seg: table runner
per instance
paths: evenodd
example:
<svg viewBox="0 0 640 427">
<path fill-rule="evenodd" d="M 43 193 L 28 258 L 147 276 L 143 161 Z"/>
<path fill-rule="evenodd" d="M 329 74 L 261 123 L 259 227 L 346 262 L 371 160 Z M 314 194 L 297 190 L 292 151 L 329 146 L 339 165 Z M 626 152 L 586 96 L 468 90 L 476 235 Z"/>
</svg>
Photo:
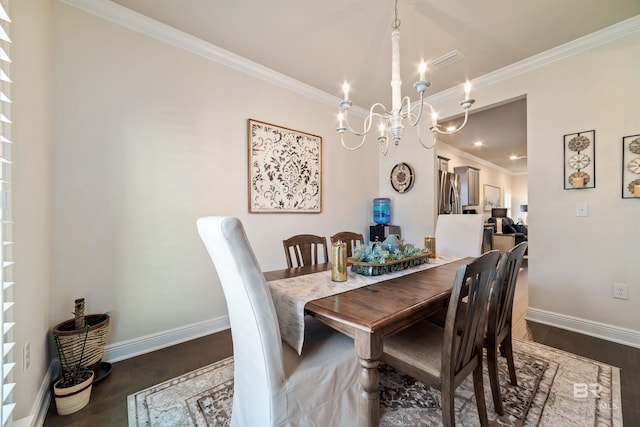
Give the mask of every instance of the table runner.
<svg viewBox="0 0 640 427">
<path fill-rule="evenodd" d="M 307 302 L 345 292 L 372 284 L 446 264 L 459 260 L 462 257 L 444 256 L 440 255 L 436 258 L 428 260 L 430 262 L 412 268 L 376 276 L 365 276 L 355 273 L 348 269 L 347 282 L 335 282 L 331 280 L 331 270 L 311 274 L 276 280 L 268 282 L 277 316 L 282 339 L 301 355 L 304 338 L 304 307 Z"/>
</svg>

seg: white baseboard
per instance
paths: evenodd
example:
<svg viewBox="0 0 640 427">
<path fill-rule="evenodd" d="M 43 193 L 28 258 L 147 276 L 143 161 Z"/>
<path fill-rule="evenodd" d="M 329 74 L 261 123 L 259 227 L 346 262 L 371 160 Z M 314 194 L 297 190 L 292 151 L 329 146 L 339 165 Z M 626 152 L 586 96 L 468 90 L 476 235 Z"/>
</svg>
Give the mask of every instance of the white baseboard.
<svg viewBox="0 0 640 427">
<path fill-rule="evenodd" d="M 37 395 L 34 399 L 32 407 L 29 415 L 14 421 L 11 425 L 14 427 L 40 427 L 44 425 L 49 406 L 52 398 L 51 391 L 51 386 L 54 376 L 56 362 L 54 359 L 51 363 L 46 373 Z"/>
<path fill-rule="evenodd" d="M 216 318 L 178 328 L 106 346 L 103 360 L 107 362 L 115 362 L 133 357 L 194 339 L 224 330 L 229 329 L 230 325 L 228 316 Z M 34 427 L 43 425 L 52 398 L 50 388 L 57 366 L 57 361 L 53 360 L 48 370 L 33 405 L 30 416 L 17 420 L 14 424 L 21 427 Z"/>
<path fill-rule="evenodd" d="M 540 323 L 598 338 L 626 345 L 640 349 L 640 331 L 633 330 L 612 325 L 593 321 L 539 309 L 532 308 L 528 308 L 525 318 L 529 321 Z"/>
<path fill-rule="evenodd" d="M 105 362 L 115 362 L 144 354 L 214 333 L 229 329 L 230 325 L 228 316 L 224 316 L 216 319 L 212 319 L 178 328 L 125 341 L 105 346 L 105 352 L 103 358 Z"/>
</svg>

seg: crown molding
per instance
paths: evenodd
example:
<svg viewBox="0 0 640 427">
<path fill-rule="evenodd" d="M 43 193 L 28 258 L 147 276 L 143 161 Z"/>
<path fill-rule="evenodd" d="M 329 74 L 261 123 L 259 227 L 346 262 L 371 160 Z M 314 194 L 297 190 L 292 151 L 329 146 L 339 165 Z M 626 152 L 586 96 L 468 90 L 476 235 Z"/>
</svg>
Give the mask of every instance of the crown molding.
<svg viewBox="0 0 640 427">
<path fill-rule="evenodd" d="M 226 66 L 319 102 L 336 108 L 342 99 L 259 64 L 248 59 L 146 16 L 113 2 L 104 0 L 59 0 L 57 1 L 94 15 L 155 39 L 172 45 Z M 357 115 L 366 116 L 367 111 L 359 107 L 354 106 L 350 111 Z"/>
<path fill-rule="evenodd" d="M 471 80 L 472 85 L 476 89 L 492 85 L 516 76 L 599 46 L 640 31 L 640 14 L 633 17 L 561 45 L 522 60 Z M 434 104 L 452 99 L 458 99 L 460 92 L 460 86 L 456 86 L 428 97 L 427 102 Z"/>
<path fill-rule="evenodd" d="M 323 91 L 226 50 L 108 0 L 58 0 L 59 2 L 87 12 L 153 38 L 170 44 L 291 91 L 319 102 L 334 107 L 340 103 L 341 98 Z M 528 58 L 471 80 L 475 88 L 485 87 L 609 42 L 640 31 L 640 15 L 633 17 Z M 434 104 L 459 97 L 460 88 L 456 86 L 428 97 L 425 101 Z M 366 117 L 369 110 L 354 105 L 349 112 L 357 116 Z"/>
<path fill-rule="evenodd" d="M 438 145 L 445 145 L 447 150 L 461 157 L 472 161 L 478 164 L 489 167 L 497 171 L 506 175 L 512 176 L 523 175 L 527 175 L 527 172 L 514 172 L 500 166 L 461 150 L 449 144 L 445 143 L 439 140 L 436 145 L 436 149 Z"/>
</svg>

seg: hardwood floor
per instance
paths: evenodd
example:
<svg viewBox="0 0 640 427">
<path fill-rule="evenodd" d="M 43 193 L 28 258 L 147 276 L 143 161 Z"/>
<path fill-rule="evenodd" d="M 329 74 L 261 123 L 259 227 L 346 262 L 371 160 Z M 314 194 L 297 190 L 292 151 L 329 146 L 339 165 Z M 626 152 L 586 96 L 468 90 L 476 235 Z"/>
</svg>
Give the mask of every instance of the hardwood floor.
<svg viewBox="0 0 640 427">
<path fill-rule="evenodd" d="M 113 364 L 113 368 L 110 375 L 94 387 L 89 405 L 77 413 L 66 416 L 57 415 L 53 399 L 49 408 L 44 426 L 84 427 L 89 426 L 127 426 L 127 396 L 135 392 L 183 374 L 232 355 L 231 335 L 229 330 L 215 334 Z M 624 424 L 628 426 L 640 426 L 640 349 L 634 348 L 547 326 L 525 321 L 525 316 L 528 303 L 528 290 L 527 269 L 523 268 L 520 273 L 514 303 L 513 320 L 515 337 L 531 340 L 622 368 L 621 375 L 622 403 Z"/>
<path fill-rule="evenodd" d="M 229 330 L 225 331 L 112 364 L 112 372 L 104 380 L 94 386 L 89 405 L 76 413 L 65 416 L 58 416 L 53 399 L 49 407 L 44 426 L 86 427 L 117 426 L 127 426 L 127 396 L 136 392 L 232 355 L 231 335 Z"/>
<path fill-rule="evenodd" d="M 640 426 L 640 363 L 640 349 L 549 326 L 525 320 L 526 311 L 528 304 L 528 291 L 527 268 L 521 270 L 514 299 L 513 322 L 513 333 L 515 337 L 529 340 L 615 366 L 620 368 L 623 420 L 624 425 L 631 426 Z"/>
</svg>

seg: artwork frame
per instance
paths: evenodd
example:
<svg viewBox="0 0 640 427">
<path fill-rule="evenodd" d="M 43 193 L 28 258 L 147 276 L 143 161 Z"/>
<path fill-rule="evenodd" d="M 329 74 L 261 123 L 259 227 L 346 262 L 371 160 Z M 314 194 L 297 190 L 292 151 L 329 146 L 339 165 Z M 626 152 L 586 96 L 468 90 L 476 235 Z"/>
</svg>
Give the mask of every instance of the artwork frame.
<svg viewBox="0 0 640 427">
<path fill-rule="evenodd" d="M 484 206 L 484 212 L 491 212 L 492 209 L 501 207 L 501 189 L 502 188 L 487 184 L 483 184 Z"/>
<path fill-rule="evenodd" d="M 634 192 L 636 185 L 640 186 L 640 134 L 636 134 L 622 137 L 622 182 L 621 195 L 623 199 L 640 198 L 640 190 Z"/>
<path fill-rule="evenodd" d="M 248 122 L 248 209 L 250 213 L 322 213 L 322 137 L 304 132 L 249 118 Z"/>
<path fill-rule="evenodd" d="M 564 151 L 563 161 L 564 167 L 563 178 L 565 190 L 584 189 L 595 188 L 596 184 L 595 163 L 595 130 L 590 130 L 563 135 Z"/>
</svg>

